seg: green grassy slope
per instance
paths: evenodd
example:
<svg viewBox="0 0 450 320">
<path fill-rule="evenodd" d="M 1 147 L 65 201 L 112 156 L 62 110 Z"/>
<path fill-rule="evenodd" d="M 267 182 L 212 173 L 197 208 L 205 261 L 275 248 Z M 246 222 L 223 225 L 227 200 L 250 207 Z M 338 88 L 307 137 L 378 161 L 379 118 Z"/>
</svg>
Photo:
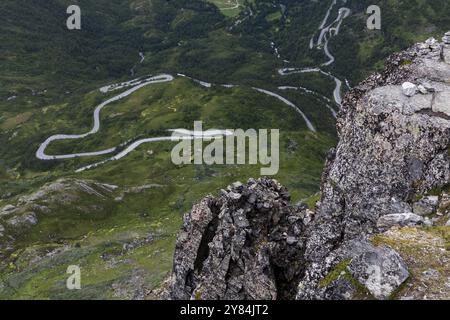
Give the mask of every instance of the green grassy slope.
<svg viewBox="0 0 450 320">
<path fill-rule="evenodd" d="M 0 3 L 0 176 L 0 208 L 8 204 L 17 205 L 20 198 L 60 179 L 88 180 L 117 185 L 118 189 L 102 199 L 78 189 L 55 192 L 58 200 L 72 194 L 77 200 L 68 204 L 50 200 L 50 213 L 36 212 L 39 223 L 18 233 L 10 227 L 6 217 L 0 217 L 0 225 L 6 226 L 7 237 L 0 238 L 0 298 L 135 298 L 158 285 L 171 269 L 175 237 L 184 213 L 199 199 L 233 182 L 259 176 L 259 166 L 174 166 L 169 157 L 174 143 L 145 144 L 121 160 L 107 163 L 93 170 L 75 174 L 76 168 L 106 158 L 95 157 L 62 161 L 41 161 L 33 157 L 40 143 L 54 133 L 85 133 L 92 127 L 92 113 L 96 105 L 113 95 L 98 92 L 100 86 L 159 72 L 183 73 L 202 80 L 219 84 L 232 83 L 240 85 L 231 89 L 217 86 L 207 89 L 183 77 L 172 82 L 145 87 L 127 98 L 108 106 L 102 111 L 100 132 L 83 140 L 54 142 L 48 149 L 49 153 L 83 152 L 109 148 L 128 140 L 164 135 L 167 129 L 180 127 L 192 130 L 194 120 L 203 120 L 205 128 L 278 128 L 281 132 L 281 167 L 276 179 L 288 187 L 296 201 L 312 196 L 319 190 L 320 177 L 327 150 L 336 143 L 334 121 L 328 109 L 311 96 L 296 92 L 276 91 L 280 85 L 305 86 L 331 99 L 334 83 L 328 78 L 315 74 L 279 76 L 276 69 L 287 65 L 282 59 L 291 60 L 288 66 L 303 67 L 323 62 L 323 53 L 307 49 L 311 35 L 317 28 L 329 5 L 328 1 L 281 1 L 288 7 L 284 15 L 278 1 L 242 1 L 239 10 L 218 10 L 228 1 L 174 0 L 78 0 L 82 12 L 82 31 L 65 30 L 65 10 L 70 1 L 62 0 L 37 1 L 5 0 Z M 354 13 L 343 26 L 341 35 L 330 42 L 330 48 L 339 59 L 331 72 L 355 81 L 377 67 L 386 54 L 431 34 L 439 34 L 448 24 L 448 5 L 446 1 L 436 1 L 443 9 L 431 2 L 417 1 L 418 13 L 401 1 L 384 1 L 386 29 L 372 33 L 365 30 L 365 2 L 347 1 Z M 278 100 L 256 92 L 253 86 L 278 92 L 299 106 L 318 129 L 318 133 L 309 132 L 300 116 Z M 82 266 L 82 291 L 69 291 L 65 289 L 66 267 L 73 264 Z M 272 40 L 279 46 L 282 58 L 278 59 L 269 45 Z M 145 52 L 145 62 L 138 64 L 140 51 Z M 413 21 L 415 29 L 407 28 Z M 150 185 L 158 187 L 135 188 Z M 248 17 L 250 7 L 253 15 Z"/>
<path fill-rule="evenodd" d="M 90 195 L 78 193 L 77 207 L 55 205 L 50 214 L 38 214 L 39 223 L 16 238 L 14 251 L 6 253 L 9 258 L 3 263 L 2 280 L 5 286 L 0 292 L 0 297 L 25 298 L 130 298 L 134 291 L 130 289 L 117 290 L 117 286 L 128 286 L 138 273 L 146 288 L 151 289 L 161 281 L 170 269 L 175 237 L 183 214 L 200 198 L 237 180 L 244 181 L 251 177 L 259 176 L 259 166 L 193 165 L 175 166 L 169 158 L 174 143 L 156 143 L 143 145 L 125 158 L 79 174 L 73 172 L 78 166 L 97 160 L 92 158 L 57 162 L 47 169 L 53 179 L 61 177 L 97 181 L 120 186 L 120 190 L 101 201 Z M 150 86 L 105 110 L 102 116 L 105 126 L 97 135 L 84 141 L 60 142 L 49 148 L 49 152 L 80 150 L 107 147 L 132 137 L 159 133 L 168 128 L 191 127 L 193 119 L 204 119 L 204 128 L 279 128 L 281 132 L 281 167 L 277 179 L 291 189 L 295 202 L 317 192 L 323 159 L 327 151 L 335 142 L 333 134 L 308 132 L 297 113 L 277 100 L 260 94 L 250 88 L 225 89 L 220 87 L 207 89 L 186 79 L 178 79 L 173 83 Z M 70 264 L 80 265 L 83 271 L 83 291 L 69 291 L 65 289 L 65 268 Z M 120 201 L 115 200 L 123 189 L 150 185 L 159 186 L 134 193 L 127 192 Z M 63 125 L 75 131 L 79 121 L 73 117 Z M 130 250 L 122 250 L 123 245 L 146 242 Z M 25 125 L 31 127 L 41 119 L 36 118 Z M 37 264 L 30 264 L 29 259 L 39 259 Z M 144 242 L 151 233 L 152 241 Z M 31 160 L 38 168 L 39 161 Z M 4 204 L 16 202 L 8 200 Z"/>
</svg>

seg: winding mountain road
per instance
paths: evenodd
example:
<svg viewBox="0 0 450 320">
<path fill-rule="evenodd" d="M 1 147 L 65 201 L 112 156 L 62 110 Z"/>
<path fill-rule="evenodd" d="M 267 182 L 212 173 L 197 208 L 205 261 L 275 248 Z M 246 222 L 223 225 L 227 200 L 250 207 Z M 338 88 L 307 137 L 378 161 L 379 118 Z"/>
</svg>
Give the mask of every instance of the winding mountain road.
<svg viewBox="0 0 450 320">
<path fill-rule="evenodd" d="M 334 80 L 336 85 L 334 90 L 333 93 L 333 97 L 337 105 L 340 106 L 342 102 L 341 90 L 342 86 L 342 81 L 328 72 L 326 72 L 319 68 L 305 68 L 301 69 L 293 68 L 283 68 L 278 70 L 278 72 L 281 76 L 285 76 L 297 73 L 320 73 Z M 327 97 L 322 96 L 325 98 Z"/>
<path fill-rule="evenodd" d="M 313 34 L 310 41 L 310 49 L 322 49 L 329 60 L 321 65 L 321 67 L 326 67 L 332 65 L 336 60 L 329 50 L 328 45 L 331 38 L 338 35 L 342 24 L 345 19 L 350 16 L 351 10 L 345 7 L 341 7 L 338 11 L 338 15 L 336 19 L 327 25 L 330 16 L 333 9 L 337 4 L 337 0 L 332 0 L 331 4 L 326 13 L 326 14 L 319 27 L 319 35 L 317 41 L 315 41 L 316 33 Z M 342 88 L 342 81 L 338 78 L 329 72 L 323 71 L 320 67 L 306 68 L 294 68 L 282 68 L 277 71 L 282 76 L 286 76 L 297 73 L 320 73 L 334 80 L 335 82 L 335 88 L 333 92 L 333 96 L 336 103 L 340 108 L 342 102 L 341 90 Z M 337 116 L 334 110 L 330 105 L 326 106 L 333 112 L 333 116 Z M 293 89 L 293 87 L 286 86 L 284 89 Z M 346 81 L 348 87 L 349 86 L 348 81 Z M 326 97 L 322 96 L 321 97 L 326 99 Z"/>
<path fill-rule="evenodd" d="M 57 160 L 106 155 L 116 152 L 120 147 L 115 147 L 97 151 L 57 155 L 49 155 L 44 152 L 53 141 L 83 139 L 100 131 L 100 115 L 103 108 L 112 103 L 121 100 L 142 88 L 152 84 L 172 82 L 175 76 L 166 74 L 134 79 L 129 81 L 105 86 L 98 89 L 103 93 L 111 92 L 131 87 L 131 88 L 103 102 L 94 109 L 93 116 L 94 123 L 91 130 L 83 134 L 57 134 L 49 137 L 40 145 L 36 153 L 36 157 L 41 160 Z M 118 160 L 124 157 L 144 143 L 212 138 L 233 134 L 226 130 L 211 130 L 200 132 L 183 129 L 170 129 L 171 136 L 145 138 L 133 142 L 126 146 L 127 142 L 121 145 L 126 147 L 115 155 L 104 160 L 80 168 L 76 171 L 79 172 L 93 168 L 110 161 Z M 320 34 L 317 41 L 317 48 L 322 47 L 329 61 L 320 66 L 328 66 L 335 62 L 335 57 L 328 51 L 328 42 L 332 35 L 338 35 L 343 20 L 350 15 L 350 10 L 346 8 L 340 8 L 337 18 L 330 24 L 326 26 L 333 7 L 337 4 L 337 0 L 333 0 L 319 28 Z M 286 76 L 297 73 L 320 73 L 334 80 L 336 84 L 333 94 L 336 104 L 340 106 L 342 101 L 341 93 L 342 81 L 328 72 L 318 68 L 282 68 L 278 70 L 279 75 Z M 261 88 L 253 87 L 254 90 L 277 99 L 293 109 L 302 117 L 310 131 L 317 132 L 316 128 L 301 109 L 289 100 L 274 92 Z M 331 101 L 326 97 L 304 87 L 280 86 L 278 90 L 301 90 L 320 99 L 336 118 L 336 112 L 331 106 Z M 188 78 L 206 88 L 211 88 L 214 84 L 193 78 L 179 72 L 176 76 Z M 232 88 L 238 86 L 233 84 L 222 84 L 223 87 Z M 314 48 L 314 34 L 310 43 L 310 49 Z M 141 64 L 145 58 L 144 53 L 140 52 Z"/>
<path fill-rule="evenodd" d="M 298 113 L 300 114 L 306 123 L 309 130 L 313 132 L 317 132 L 317 131 L 311 122 L 303 112 L 294 104 L 285 98 L 276 93 L 264 89 L 258 88 L 252 88 L 257 91 L 276 98 L 292 108 Z"/>
<path fill-rule="evenodd" d="M 219 10 L 229 10 L 238 9 L 240 5 L 239 1 L 237 0 L 235 0 L 235 4 L 231 7 L 219 7 Z"/>
<path fill-rule="evenodd" d="M 109 104 L 122 99 L 130 95 L 136 91 L 148 85 L 158 83 L 173 81 L 173 76 L 166 74 L 160 75 L 141 80 L 133 80 L 129 82 L 109 86 L 101 88 L 100 91 L 104 93 L 127 87 L 133 85 L 131 89 L 125 91 L 103 102 L 95 108 L 93 115 L 94 124 L 92 129 L 88 132 L 83 134 L 74 135 L 60 134 L 54 135 L 46 139 L 40 146 L 36 153 L 36 157 L 41 160 L 45 160 L 68 159 L 82 157 L 102 155 L 114 152 L 116 147 L 104 150 L 92 152 L 68 154 L 62 155 L 47 155 L 45 151 L 49 144 L 54 141 L 63 140 L 67 140 L 82 139 L 98 132 L 100 128 L 100 111 Z"/>
<path fill-rule="evenodd" d="M 96 156 L 104 155 L 114 153 L 120 147 L 115 147 L 103 150 L 88 152 L 58 155 L 48 155 L 45 151 L 52 142 L 60 140 L 69 140 L 82 139 L 94 134 L 100 130 L 100 115 L 103 108 L 112 103 L 127 97 L 138 90 L 144 87 L 152 84 L 170 82 L 176 78 L 169 74 L 160 74 L 160 75 L 143 78 L 138 78 L 125 82 L 104 86 L 98 90 L 103 93 L 111 92 L 131 87 L 131 88 L 103 102 L 94 109 L 93 116 L 94 124 L 92 129 L 87 133 L 75 135 L 59 134 L 51 136 L 44 141 L 39 147 L 36 153 L 36 157 L 41 160 L 57 160 Z M 76 172 L 79 172 L 96 167 L 107 162 L 121 159 L 141 145 L 147 143 L 165 141 L 177 141 L 181 139 L 186 139 L 191 140 L 195 139 L 214 138 L 218 136 L 230 135 L 230 131 L 224 130 L 208 130 L 200 133 L 183 129 L 170 129 L 167 131 L 172 132 L 171 136 L 145 138 L 133 142 L 124 149 L 115 155 L 102 161 L 79 168 Z M 305 114 L 294 104 L 285 98 L 276 93 L 260 88 L 252 88 L 261 93 L 274 97 L 293 109 L 302 116 L 310 131 L 316 132 L 315 128 Z M 211 88 L 213 84 L 179 73 L 178 76 L 187 78 L 207 88 Z M 233 84 L 224 84 L 223 87 L 232 88 L 238 86 Z M 173 133 L 178 135 L 174 137 Z"/>
</svg>

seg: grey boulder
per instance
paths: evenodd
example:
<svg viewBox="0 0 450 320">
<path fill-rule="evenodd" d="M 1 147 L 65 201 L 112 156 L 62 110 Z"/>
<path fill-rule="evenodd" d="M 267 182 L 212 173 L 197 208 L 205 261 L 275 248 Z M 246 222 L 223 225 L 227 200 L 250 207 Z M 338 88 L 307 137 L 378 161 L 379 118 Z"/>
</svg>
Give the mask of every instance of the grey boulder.
<svg viewBox="0 0 450 320">
<path fill-rule="evenodd" d="M 375 247 L 370 244 L 366 244 L 364 251 L 352 260 L 348 267 L 348 269 L 352 276 L 359 282 L 377 299 L 386 299 L 390 297 L 400 285 L 408 279 L 409 275 L 406 264 L 405 263 L 398 253 L 389 247 Z"/>
<path fill-rule="evenodd" d="M 438 113 L 442 113 L 448 116 L 450 116 L 450 102 L 449 104 L 450 98 L 450 92 L 438 92 L 440 93 L 436 93 L 435 99 L 432 107 L 432 111 Z M 449 64 L 450 62 L 450 54 L 449 56 Z"/>
<path fill-rule="evenodd" d="M 415 95 L 418 91 L 418 87 L 414 84 L 410 82 L 404 82 L 402 85 L 402 89 L 405 96 L 411 97 Z"/>
<path fill-rule="evenodd" d="M 412 227 L 424 224 L 424 219 L 420 216 L 413 213 L 397 213 L 395 214 L 390 214 L 382 216 L 378 219 L 377 223 L 377 227 L 381 229 L 388 229 L 394 226 L 407 227 Z"/>
<path fill-rule="evenodd" d="M 31 213 L 27 213 L 12 218 L 7 221 L 8 224 L 13 227 L 29 227 L 37 224 L 38 221 L 35 213 L 33 212 L 29 212 Z"/>
<path fill-rule="evenodd" d="M 413 205 L 413 212 L 418 215 L 425 216 L 425 215 L 429 215 L 435 212 L 439 203 L 439 197 L 437 196 L 427 196 L 417 202 L 416 201 Z"/>
</svg>

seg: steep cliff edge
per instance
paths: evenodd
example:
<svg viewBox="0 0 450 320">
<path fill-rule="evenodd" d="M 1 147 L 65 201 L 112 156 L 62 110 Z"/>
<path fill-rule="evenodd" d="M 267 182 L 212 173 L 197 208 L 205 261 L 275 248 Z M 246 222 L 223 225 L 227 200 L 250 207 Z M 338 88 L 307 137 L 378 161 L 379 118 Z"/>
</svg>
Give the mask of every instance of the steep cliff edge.
<svg viewBox="0 0 450 320">
<path fill-rule="evenodd" d="M 237 184 L 224 191 L 218 199 L 207 197 L 187 213 L 177 243 L 172 280 L 169 296 L 174 299 L 278 299 L 427 298 L 417 293 L 422 279 L 416 275 L 418 271 L 433 278 L 440 285 L 434 298 L 450 298 L 449 242 L 448 219 L 450 170 L 449 163 L 450 127 L 450 33 L 446 33 L 441 44 L 432 38 L 390 58 L 383 72 L 370 77 L 346 95 L 337 123 L 339 144 L 329 155 L 323 175 L 321 189 L 322 197 L 314 213 L 301 205 L 290 206 L 288 192 L 275 181 L 266 179 L 252 180 L 246 185 Z M 426 242 L 418 250 L 433 250 L 435 263 L 430 270 L 421 270 L 429 265 L 415 268 L 412 251 L 401 246 L 417 238 Z M 408 293 L 398 294 L 407 283 L 410 287 Z"/>
</svg>

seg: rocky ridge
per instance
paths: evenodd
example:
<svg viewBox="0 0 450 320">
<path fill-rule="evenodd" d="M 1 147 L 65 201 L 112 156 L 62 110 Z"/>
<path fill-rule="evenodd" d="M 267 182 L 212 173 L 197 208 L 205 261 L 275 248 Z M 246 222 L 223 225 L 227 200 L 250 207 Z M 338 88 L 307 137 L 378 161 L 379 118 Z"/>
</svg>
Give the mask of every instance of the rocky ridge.
<svg viewBox="0 0 450 320">
<path fill-rule="evenodd" d="M 302 269 L 301 262 L 304 241 L 302 237 L 308 213 L 301 207 L 289 206 L 289 192 L 274 180 L 263 179 L 258 181 L 250 180 L 247 185 L 237 183 L 221 191 L 220 198 L 207 197 L 194 207 L 190 213 L 186 214 L 182 230 L 179 235 L 175 253 L 174 272 L 175 276 L 171 296 L 176 299 L 274 299 L 286 297 L 295 293 L 295 285 L 298 281 Z"/>
<path fill-rule="evenodd" d="M 390 57 L 383 72 L 371 76 L 346 95 L 337 122 L 339 145 L 329 153 L 322 179 L 321 189 L 322 197 L 313 213 L 303 205 L 290 205 L 287 191 L 275 181 L 267 179 L 251 180 L 247 185 L 237 184 L 223 191 L 219 198 L 207 197 L 186 214 L 183 226 L 178 238 L 169 295 L 173 299 L 303 299 L 408 298 L 399 293 L 406 283 L 416 284 L 418 270 L 411 264 L 414 259 L 397 253 L 396 241 L 403 243 L 398 233 L 395 241 L 374 241 L 398 227 L 400 233 L 411 228 L 426 233 L 439 231 L 439 258 L 437 263 L 442 285 L 438 298 L 450 298 L 450 277 L 448 247 L 448 204 L 450 124 L 450 33 L 446 33 L 442 42 L 432 39 Z M 411 288 L 408 293 L 413 297 L 425 298 Z"/>
</svg>

